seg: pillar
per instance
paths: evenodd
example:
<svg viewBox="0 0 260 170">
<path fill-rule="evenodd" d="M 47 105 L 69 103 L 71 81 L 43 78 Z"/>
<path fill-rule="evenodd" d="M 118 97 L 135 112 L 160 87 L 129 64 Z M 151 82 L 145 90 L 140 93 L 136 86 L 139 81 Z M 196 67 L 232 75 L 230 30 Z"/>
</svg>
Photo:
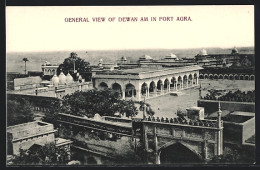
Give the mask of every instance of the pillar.
<svg viewBox="0 0 260 170">
<path fill-rule="evenodd" d="M 148 99 L 150 94 L 149 93 L 149 88 L 148 86 L 147 93 L 147 97 Z"/>
<path fill-rule="evenodd" d="M 207 159 L 208 157 L 207 151 L 207 147 L 208 143 L 207 145 L 207 140 L 204 140 L 204 146 L 203 144 L 204 149 L 203 147 L 204 153 L 204 159 Z"/>
<path fill-rule="evenodd" d="M 198 77 L 196 77 L 196 85 L 198 85 Z"/>
<path fill-rule="evenodd" d="M 125 99 L 125 89 L 122 89 L 122 99 Z"/>
<path fill-rule="evenodd" d="M 157 134 L 156 130 L 157 132 L 156 127 L 154 127 L 154 137 L 155 151 L 154 150 L 155 156 L 155 164 L 160 164 L 160 159 L 158 151 L 158 141 Z"/>
<path fill-rule="evenodd" d="M 161 94 L 163 94 L 164 84 L 161 84 Z"/>
</svg>

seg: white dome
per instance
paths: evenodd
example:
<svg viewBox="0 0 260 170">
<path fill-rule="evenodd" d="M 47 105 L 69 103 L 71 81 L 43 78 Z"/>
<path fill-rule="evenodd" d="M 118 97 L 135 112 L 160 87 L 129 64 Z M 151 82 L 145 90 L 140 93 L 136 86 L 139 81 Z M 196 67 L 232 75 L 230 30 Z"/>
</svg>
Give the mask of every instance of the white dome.
<svg viewBox="0 0 260 170">
<path fill-rule="evenodd" d="M 59 77 L 57 77 L 56 73 L 52 78 L 52 82 L 54 85 L 58 85 L 59 83 Z"/>
<path fill-rule="evenodd" d="M 139 58 L 142 60 L 151 60 L 153 58 L 151 56 L 144 54 L 146 55 L 144 55 L 141 57 Z"/>
<path fill-rule="evenodd" d="M 199 55 L 207 55 L 207 51 L 204 49 L 202 49 L 199 53 Z"/>
<path fill-rule="evenodd" d="M 65 84 L 66 82 L 66 77 L 62 71 L 59 76 L 59 84 Z"/>
<path fill-rule="evenodd" d="M 171 53 L 169 55 L 168 53 L 165 57 L 165 59 L 177 59 L 177 56 L 175 54 Z"/>
<path fill-rule="evenodd" d="M 232 54 L 235 54 L 233 53 L 237 54 L 238 52 L 237 48 L 235 46 L 232 50 Z"/>
<path fill-rule="evenodd" d="M 121 59 L 121 61 L 126 61 L 127 60 L 125 56 L 122 56 Z"/>
<path fill-rule="evenodd" d="M 73 81 L 73 77 L 68 73 L 66 77 L 66 82 L 68 83 L 72 83 Z"/>
</svg>

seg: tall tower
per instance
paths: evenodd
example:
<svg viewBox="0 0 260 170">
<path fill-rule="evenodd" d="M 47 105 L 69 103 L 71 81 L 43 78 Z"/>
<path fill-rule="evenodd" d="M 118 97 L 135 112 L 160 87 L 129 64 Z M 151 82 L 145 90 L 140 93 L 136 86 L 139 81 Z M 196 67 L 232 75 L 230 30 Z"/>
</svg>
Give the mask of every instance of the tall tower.
<svg viewBox="0 0 260 170">
<path fill-rule="evenodd" d="M 217 155 L 222 155 L 223 153 L 223 124 L 221 119 L 222 111 L 219 109 L 221 109 L 220 107 L 220 103 L 219 101 L 218 112 L 217 110 L 218 115 L 217 122 L 217 129 L 218 127 L 217 137 L 218 141 L 217 142 Z"/>
</svg>

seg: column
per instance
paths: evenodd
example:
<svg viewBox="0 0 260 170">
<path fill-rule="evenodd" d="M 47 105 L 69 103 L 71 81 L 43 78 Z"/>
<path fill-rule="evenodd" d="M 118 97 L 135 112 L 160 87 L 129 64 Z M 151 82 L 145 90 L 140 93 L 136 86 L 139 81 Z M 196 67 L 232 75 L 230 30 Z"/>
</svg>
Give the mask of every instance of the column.
<svg viewBox="0 0 260 170">
<path fill-rule="evenodd" d="M 181 82 L 181 89 L 183 89 L 183 79 Z"/>
<path fill-rule="evenodd" d="M 204 153 L 204 159 L 207 159 L 208 158 L 207 151 L 207 140 L 204 140 L 204 149 L 203 147 Z"/>
<path fill-rule="evenodd" d="M 147 98 L 149 98 L 149 86 L 147 89 Z"/>
<path fill-rule="evenodd" d="M 192 85 L 190 86 L 193 86 L 193 78 L 191 79 L 191 83 Z"/>
<path fill-rule="evenodd" d="M 188 88 L 188 80 L 187 78 L 186 84 L 186 88 Z"/>
<path fill-rule="evenodd" d="M 196 79 L 196 85 L 198 85 L 198 76 Z"/>
<path fill-rule="evenodd" d="M 125 99 L 125 89 L 122 89 L 122 99 Z"/>
<path fill-rule="evenodd" d="M 155 164 L 160 164 L 160 159 L 158 151 L 158 140 L 157 136 L 156 127 L 154 127 L 154 137 L 155 151 L 154 150 L 155 154 Z"/>
</svg>

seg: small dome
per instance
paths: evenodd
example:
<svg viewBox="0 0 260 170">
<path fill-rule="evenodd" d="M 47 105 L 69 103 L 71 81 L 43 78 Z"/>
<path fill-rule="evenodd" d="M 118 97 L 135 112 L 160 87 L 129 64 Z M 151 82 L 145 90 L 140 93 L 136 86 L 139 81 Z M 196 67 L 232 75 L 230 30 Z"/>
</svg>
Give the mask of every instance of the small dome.
<svg viewBox="0 0 260 170">
<path fill-rule="evenodd" d="M 121 61 L 126 61 L 127 60 L 125 56 L 122 56 L 121 59 Z"/>
<path fill-rule="evenodd" d="M 59 76 L 59 84 L 65 84 L 66 82 L 66 77 L 62 71 Z"/>
<path fill-rule="evenodd" d="M 175 54 L 171 53 L 169 55 L 168 53 L 165 57 L 165 59 L 177 59 L 177 56 Z"/>
<path fill-rule="evenodd" d="M 56 73 L 52 78 L 52 82 L 54 85 L 58 85 L 59 83 L 59 77 L 57 77 Z"/>
<path fill-rule="evenodd" d="M 153 58 L 151 56 L 144 54 L 146 55 L 144 55 L 141 57 L 139 58 L 142 60 L 151 60 Z"/>
<path fill-rule="evenodd" d="M 103 59 L 101 59 L 100 58 L 99 63 L 102 63 L 103 61 Z"/>
<path fill-rule="evenodd" d="M 198 54 L 203 56 L 204 55 L 208 55 L 206 50 L 204 49 L 203 49 L 199 52 L 200 53 Z"/>
<path fill-rule="evenodd" d="M 66 82 L 68 83 L 72 83 L 73 81 L 73 77 L 68 73 L 66 77 Z"/>
<path fill-rule="evenodd" d="M 232 54 L 238 54 L 238 51 L 236 47 L 235 46 L 232 50 Z"/>
</svg>

